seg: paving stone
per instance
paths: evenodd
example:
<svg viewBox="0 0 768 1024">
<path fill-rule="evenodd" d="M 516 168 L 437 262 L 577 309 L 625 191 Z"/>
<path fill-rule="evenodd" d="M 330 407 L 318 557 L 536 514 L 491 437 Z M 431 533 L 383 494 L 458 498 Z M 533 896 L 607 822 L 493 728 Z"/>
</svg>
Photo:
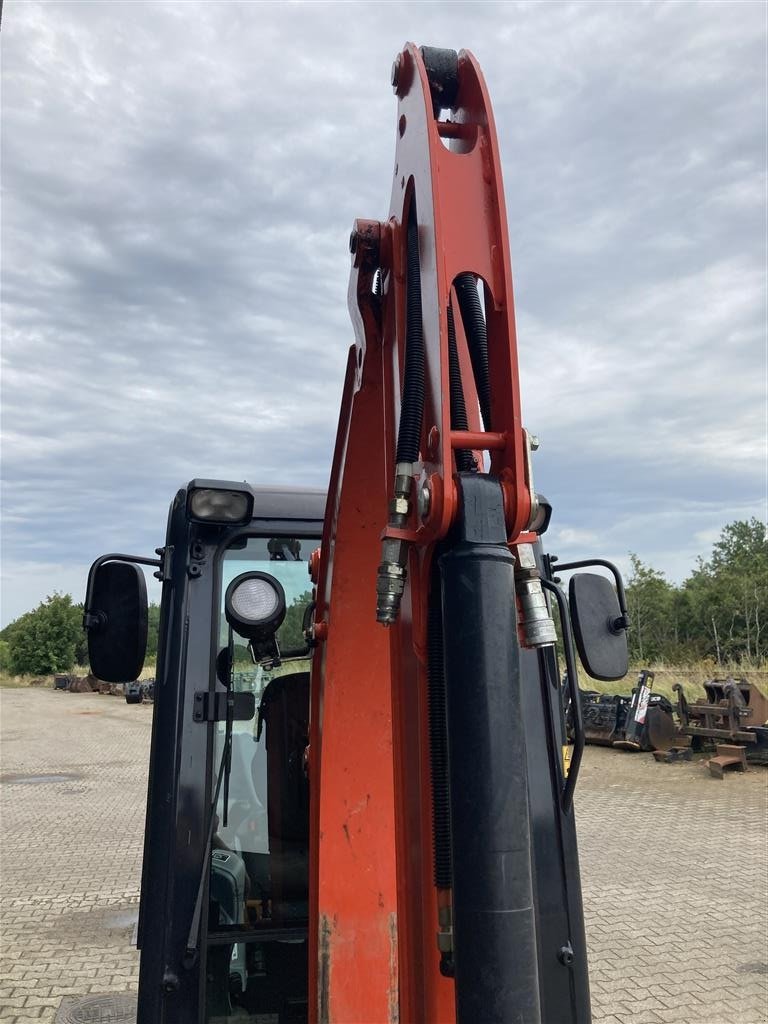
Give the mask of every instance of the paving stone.
<svg viewBox="0 0 768 1024">
<path fill-rule="evenodd" d="M 768 961 L 764 906 L 768 861 L 767 770 L 759 769 L 713 781 L 701 764 L 659 765 L 650 757 L 589 746 L 577 788 L 576 809 L 595 1024 L 767 1024 L 768 976 L 759 972 Z M 3 961 L 0 971 L 0 1023 L 5 1024 L 52 1024 L 62 997 L 137 991 L 139 955 L 130 944 L 139 898 L 151 706 L 129 706 L 116 697 L 37 690 L 1 690 L 0 773 L 72 776 L 68 779 L 27 784 L 0 781 L 3 842 L 0 854 L 0 925 L 3 937 Z"/>
<path fill-rule="evenodd" d="M 768 963 L 764 906 L 768 859 L 768 820 L 766 816 L 766 769 L 752 769 L 737 781 L 733 776 L 710 787 L 706 769 L 696 762 L 675 766 L 674 774 L 647 755 L 631 755 L 590 746 L 576 792 L 576 811 L 591 975 L 602 989 L 592 1008 L 594 1024 L 607 1024 L 612 1015 L 636 1024 L 643 1013 L 654 1014 L 665 1024 L 762 1024 L 766 1019 L 768 977 L 745 971 L 745 965 Z"/>
<path fill-rule="evenodd" d="M 0 813 L 4 833 L 0 856 L 0 922 L 3 951 L 0 973 L 0 1021 L 4 1024 L 52 1024 L 63 997 L 85 995 L 101 981 L 101 991 L 135 991 L 139 955 L 130 944 L 139 897 L 151 706 L 127 706 L 116 697 L 7 689 L 0 692 Z M 42 776 L 39 783 L 2 782 L 3 774 Z M 74 781 L 45 781 L 53 773 L 72 773 Z"/>
</svg>

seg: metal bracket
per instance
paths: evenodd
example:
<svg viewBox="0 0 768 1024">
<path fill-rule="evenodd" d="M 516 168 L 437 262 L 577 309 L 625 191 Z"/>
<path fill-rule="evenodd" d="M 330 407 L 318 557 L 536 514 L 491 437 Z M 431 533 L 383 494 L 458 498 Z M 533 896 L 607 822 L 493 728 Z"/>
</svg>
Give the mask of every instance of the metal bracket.
<svg viewBox="0 0 768 1024">
<path fill-rule="evenodd" d="M 256 709 L 255 695 L 250 692 L 227 693 L 223 692 L 197 691 L 194 696 L 193 722 L 201 723 L 226 721 L 229 699 L 232 703 L 232 721 L 249 721 L 254 717 Z"/>
<path fill-rule="evenodd" d="M 161 583 L 171 578 L 172 570 L 172 558 L 174 550 L 173 544 L 168 546 L 156 548 L 155 553 L 160 557 L 160 568 L 153 574 Z"/>
<path fill-rule="evenodd" d="M 97 572 L 103 564 L 112 561 L 152 566 L 162 568 L 163 563 L 158 559 L 154 559 L 122 553 L 111 553 L 100 556 L 92 564 L 89 570 L 84 608 L 83 625 L 84 629 L 99 628 L 104 625 L 106 619 L 98 611 L 94 613 L 92 609 L 94 584 Z"/>
</svg>

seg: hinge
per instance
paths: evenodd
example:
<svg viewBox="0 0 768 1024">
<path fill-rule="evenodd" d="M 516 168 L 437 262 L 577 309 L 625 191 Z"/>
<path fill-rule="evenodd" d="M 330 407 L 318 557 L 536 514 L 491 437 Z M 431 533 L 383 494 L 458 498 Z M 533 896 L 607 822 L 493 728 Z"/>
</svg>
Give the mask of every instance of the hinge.
<svg viewBox="0 0 768 1024">
<path fill-rule="evenodd" d="M 171 579 L 172 569 L 172 558 L 174 549 L 172 545 L 167 545 L 164 547 L 156 548 L 155 552 L 161 559 L 160 567 L 153 575 L 161 582 Z"/>
<path fill-rule="evenodd" d="M 198 723 L 227 721 L 228 698 L 232 700 L 232 721 L 249 721 L 254 717 L 256 708 L 255 694 L 248 692 L 240 692 L 231 694 L 223 692 L 197 691 L 194 697 L 193 720 Z"/>
</svg>

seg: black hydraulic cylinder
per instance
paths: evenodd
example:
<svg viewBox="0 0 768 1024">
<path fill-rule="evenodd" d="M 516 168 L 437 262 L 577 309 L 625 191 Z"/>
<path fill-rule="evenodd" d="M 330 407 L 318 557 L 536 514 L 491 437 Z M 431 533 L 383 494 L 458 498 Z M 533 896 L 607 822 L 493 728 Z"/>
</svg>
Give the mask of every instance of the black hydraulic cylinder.
<svg viewBox="0 0 768 1024">
<path fill-rule="evenodd" d="M 449 762 L 456 1014 L 457 1024 L 535 1024 L 541 1023 L 525 742 L 521 701 L 520 655 L 515 610 L 514 559 L 507 546 L 502 493 L 497 479 L 476 472 L 458 475 L 461 506 L 457 543 L 440 558 Z"/>
</svg>

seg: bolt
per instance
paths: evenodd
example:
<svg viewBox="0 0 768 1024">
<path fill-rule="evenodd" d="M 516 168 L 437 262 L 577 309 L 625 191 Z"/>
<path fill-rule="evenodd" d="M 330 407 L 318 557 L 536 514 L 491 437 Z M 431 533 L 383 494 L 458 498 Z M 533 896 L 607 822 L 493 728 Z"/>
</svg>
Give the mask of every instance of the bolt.
<svg viewBox="0 0 768 1024">
<path fill-rule="evenodd" d="M 428 435 L 427 444 L 428 454 L 431 459 L 435 459 L 437 457 L 440 438 L 440 431 L 436 425 L 431 427 Z"/>
<path fill-rule="evenodd" d="M 402 58 L 399 53 L 393 62 L 391 72 L 391 84 L 394 91 L 397 91 Z"/>
<path fill-rule="evenodd" d="M 424 484 L 419 491 L 418 504 L 418 508 L 421 519 L 424 520 L 428 517 L 431 504 L 431 492 L 428 484 Z"/>
<path fill-rule="evenodd" d="M 531 451 L 536 451 L 540 448 L 540 443 L 539 439 L 537 435 L 529 434 L 529 442 Z"/>
<path fill-rule="evenodd" d="M 164 991 L 169 994 L 178 991 L 179 987 L 179 980 L 177 975 L 173 971 L 165 970 L 162 983 Z"/>
<path fill-rule="evenodd" d="M 567 945 L 562 946 L 558 952 L 558 961 L 565 966 L 569 966 L 573 964 L 575 957 L 570 941 Z"/>
</svg>

